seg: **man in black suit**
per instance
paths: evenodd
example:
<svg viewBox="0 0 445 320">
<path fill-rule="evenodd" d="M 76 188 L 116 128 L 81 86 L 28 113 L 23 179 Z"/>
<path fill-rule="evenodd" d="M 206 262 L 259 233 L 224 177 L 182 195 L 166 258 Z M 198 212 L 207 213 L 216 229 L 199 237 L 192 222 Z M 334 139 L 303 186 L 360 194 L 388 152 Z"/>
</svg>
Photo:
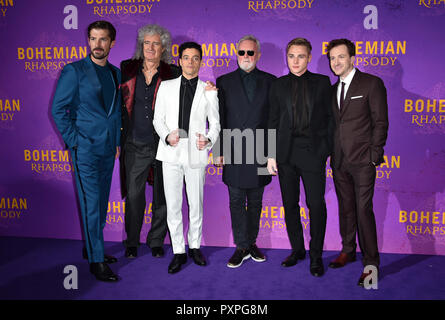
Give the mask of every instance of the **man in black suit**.
<svg viewBox="0 0 445 320">
<path fill-rule="evenodd" d="M 290 41 L 287 46 L 287 59 L 289 74 L 278 79 L 274 82 L 270 90 L 270 111 L 268 127 L 277 131 L 277 153 L 276 158 L 269 158 L 267 166 L 269 173 L 274 175 L 278 173 L 283 203 L 285 211 L 285 219 L 288 235 L 293 252 L 282 262 L 282 266 L 289 267 L 295 265 L 299 259 L 304 259 L 306 253 L 304 245 L 303 231 L 300 219 L 299 197 L 300 193 L 300 177 L 302 178 L 305 190 L 307 205 L 310 211 L 310 273 L 315 276 L 323 276 L 324 268 L 321 260 L 326 226 L 326 206 L 324 197 L 326 180 L 325 167 L 326 161 L 331 152 L 332 144 L 331 139 L 333 128 L 333 119 L 330 105 L 331 97 L 331 86 L 328 76 L 312 73 L 307 70 L 308 64 L 311 60 L 311 45 L 309 41 L 303 38 L 297 38 Z"/>
<path fill-rule="evenodd" d="M 253 35 L 248 35 L 240 39 L 237 46 L 238 52 L 237 58 L 239 69 L 217 78 L 216 85 L 219 90 L 218 94 L 221 128 L 220 140 L 224 151 L 221 156 L 214 148 L 216 166 L 224 163 L 223 176 L 223 181 L 228 187 L 229 191 L 232 228 L 236 250 L 226 265 L 231 268 L 239 267 L 244 261 L 250 257 L 257 262 L 262 262 L 266 260 L 265 255 L 257 248 L 256 241 L 259 230 L 259 223 L 262 207 L 262 199 L 265 185 L 270 184 L 271 176 L 258 174 L 259 167 L 265 166 L 266 158 L 262 165 L 256 156 L 257 140 L 260 134 L 263 142 L 267 126 L 267 119 L 269 111 L 268 94 L 270 86 L 275 76 L 257 69 L 256 65 L 261 55 L 259 42 Z M 264 152 L 264 148 L 260 148 L 260 152 Z M 223 136 L 224 128 L 226 137 Z"/>
<path fill-rule="evenodd" d="M 360 71 L 354 67 L 355 57 L 355 46 L 349 39 L 337 39 L 331 41 L 327 48 L 331 69 L 339 78 L 334 87 L 331 103 L 335 120 L 334 148 L 331 163 L 335 187 L 338 200 L 340 232 L 342 239 L 342 250 L 339 256 L 328 265 L 333 268 L 339 268 L 356 259 L 356 237 L 358 232 L 359 245 L 363 254 L 363 263 L 365 269 L 358 281 L 358 286 L 364 286 L 365 279 L 373 270 L 378 274 L 378 267 L 380 262 L 377 241 L 376 225 L 372 202 L 376 175 L 376 167 L 383 162 L 384 147 L 386 143 L 388 128 L 388 116 L 387 93 L 383 82 L 380 78 Z"/>
</svg>

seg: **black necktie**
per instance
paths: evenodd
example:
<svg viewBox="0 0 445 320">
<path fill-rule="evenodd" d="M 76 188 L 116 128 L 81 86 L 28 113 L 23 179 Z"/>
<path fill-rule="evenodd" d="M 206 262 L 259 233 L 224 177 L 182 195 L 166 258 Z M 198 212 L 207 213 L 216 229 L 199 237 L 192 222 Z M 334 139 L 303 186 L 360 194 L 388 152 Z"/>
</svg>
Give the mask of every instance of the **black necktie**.
<svg viewBox="0 0 445 320">
<path fill-rule="evenodd" d="M 341 82 L 342 86 L 341 88 L 340 99 L 340 110 L 342 110 L 344 105 L 344 91 L 345 83 L 343 82 Z"/>
</svg>

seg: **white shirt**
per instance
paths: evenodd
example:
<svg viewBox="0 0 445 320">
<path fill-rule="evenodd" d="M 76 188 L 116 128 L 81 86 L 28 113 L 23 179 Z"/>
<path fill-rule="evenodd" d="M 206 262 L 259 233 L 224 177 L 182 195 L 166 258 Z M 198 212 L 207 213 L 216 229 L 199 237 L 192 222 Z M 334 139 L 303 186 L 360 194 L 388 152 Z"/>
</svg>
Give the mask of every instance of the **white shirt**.
<svg viewBox="0 0 445 320">
<path fill-rule="evenodd" d="M 345 98 L 349 87 L 355 74 L 356 70 L 356 68 L 353 68 L 349 74 L 342 80 L 343 79 L 339 79 L 340 82 L 339 83 L 337 90 L 337 99 L 339 109 L 340 107 L 340 99 L 342 83 L 343 82 L 345 83 L 344 92 L 344 97 L 342 98 Z"/>
</svg>

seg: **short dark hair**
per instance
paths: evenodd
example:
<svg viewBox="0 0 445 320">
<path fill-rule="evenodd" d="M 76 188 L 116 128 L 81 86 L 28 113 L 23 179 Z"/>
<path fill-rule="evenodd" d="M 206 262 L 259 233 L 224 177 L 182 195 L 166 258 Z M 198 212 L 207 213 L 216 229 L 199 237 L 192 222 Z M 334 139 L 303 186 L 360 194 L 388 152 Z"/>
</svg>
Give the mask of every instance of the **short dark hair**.
<svg viewBox="0 0 445 320">
<path fill-rule="evenodd" d="M 90 37 L 90 33 L 92 29 L 101 29 L 108 30 L 108 34 L 112 42 L 113 41 L 114 41 L 116 37 L 116 30 L 115 28 L 110 22 L 101 20 L 100 21 L 96 21 L 92 23 L 88 26 L 88 38 Z"/>
<path fill-rule="evenodd" d="M 309 54 L 311 54 L 312 47 L 310 42 L 307 39 L 303 38 L 297 38 L 293 39 L 287 44 L 286 53 L 287 54 L 291 46 L 295 45 L 300 46 L 305 46 L 307 49 Z"/>
<path fill-rule="evenodd" d="M 350 57 L 355 56 L 356 52 L 355 44 L 351 41 L 343 38 L 344 39 L 336 39 L 332 40 L 328 43 L 327 50 L 327 57 L 330 58 L 330 51 L 335 47 L 341 45 L 346 45 Z"/>
<path fill-rule="evenodd" d="M 200 59 L 202 59 L 202 50 L 201 45 L 195 42 L 184 42 L 186 43 L 182 43 L 179 47 L 179 58 L 182 59 L 182 55 L 184 50 L 187 49 L 193 49 L 191 48 L 198 50 L 200 54 Z"/>
</svg>

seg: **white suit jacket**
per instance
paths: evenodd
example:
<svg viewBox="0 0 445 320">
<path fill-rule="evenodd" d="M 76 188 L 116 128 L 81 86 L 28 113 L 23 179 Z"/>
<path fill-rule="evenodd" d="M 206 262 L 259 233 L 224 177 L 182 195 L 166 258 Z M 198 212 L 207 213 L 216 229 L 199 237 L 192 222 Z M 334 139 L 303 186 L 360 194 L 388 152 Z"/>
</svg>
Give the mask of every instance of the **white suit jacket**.
<svg viewBox="0 0 445 320">
<path fill-rule="evenodd" d="M 180 139 L 179 144 L 175 147 L 168 145 L 165 140 L 169 133 L 178 128 L 180 100 L 180 94 L 181 76 L 178 78 L 161 82 L 156 99 L 153 125 L 160 138 L 157 152 L 156 159 L 169 163 L 186 164 L 193 168 L 204 167 L 208 164 L 208 151 L 217 140 L 219 136 L 220 128 L 217 92 L 216 90 L 205 91 L 205 82 L 198 80 L 195 94 L 193 100 L 190 114 L 189 131 L 189 139 Z M 204 135 L 211 141 L 204 150 L 199 150 L 196 145 L 197 138 L 196 133 L 200 133 Z M 208 120 L 209 126 L 208 132 L 206 132 L 206 126 Z"/>
</svg>

